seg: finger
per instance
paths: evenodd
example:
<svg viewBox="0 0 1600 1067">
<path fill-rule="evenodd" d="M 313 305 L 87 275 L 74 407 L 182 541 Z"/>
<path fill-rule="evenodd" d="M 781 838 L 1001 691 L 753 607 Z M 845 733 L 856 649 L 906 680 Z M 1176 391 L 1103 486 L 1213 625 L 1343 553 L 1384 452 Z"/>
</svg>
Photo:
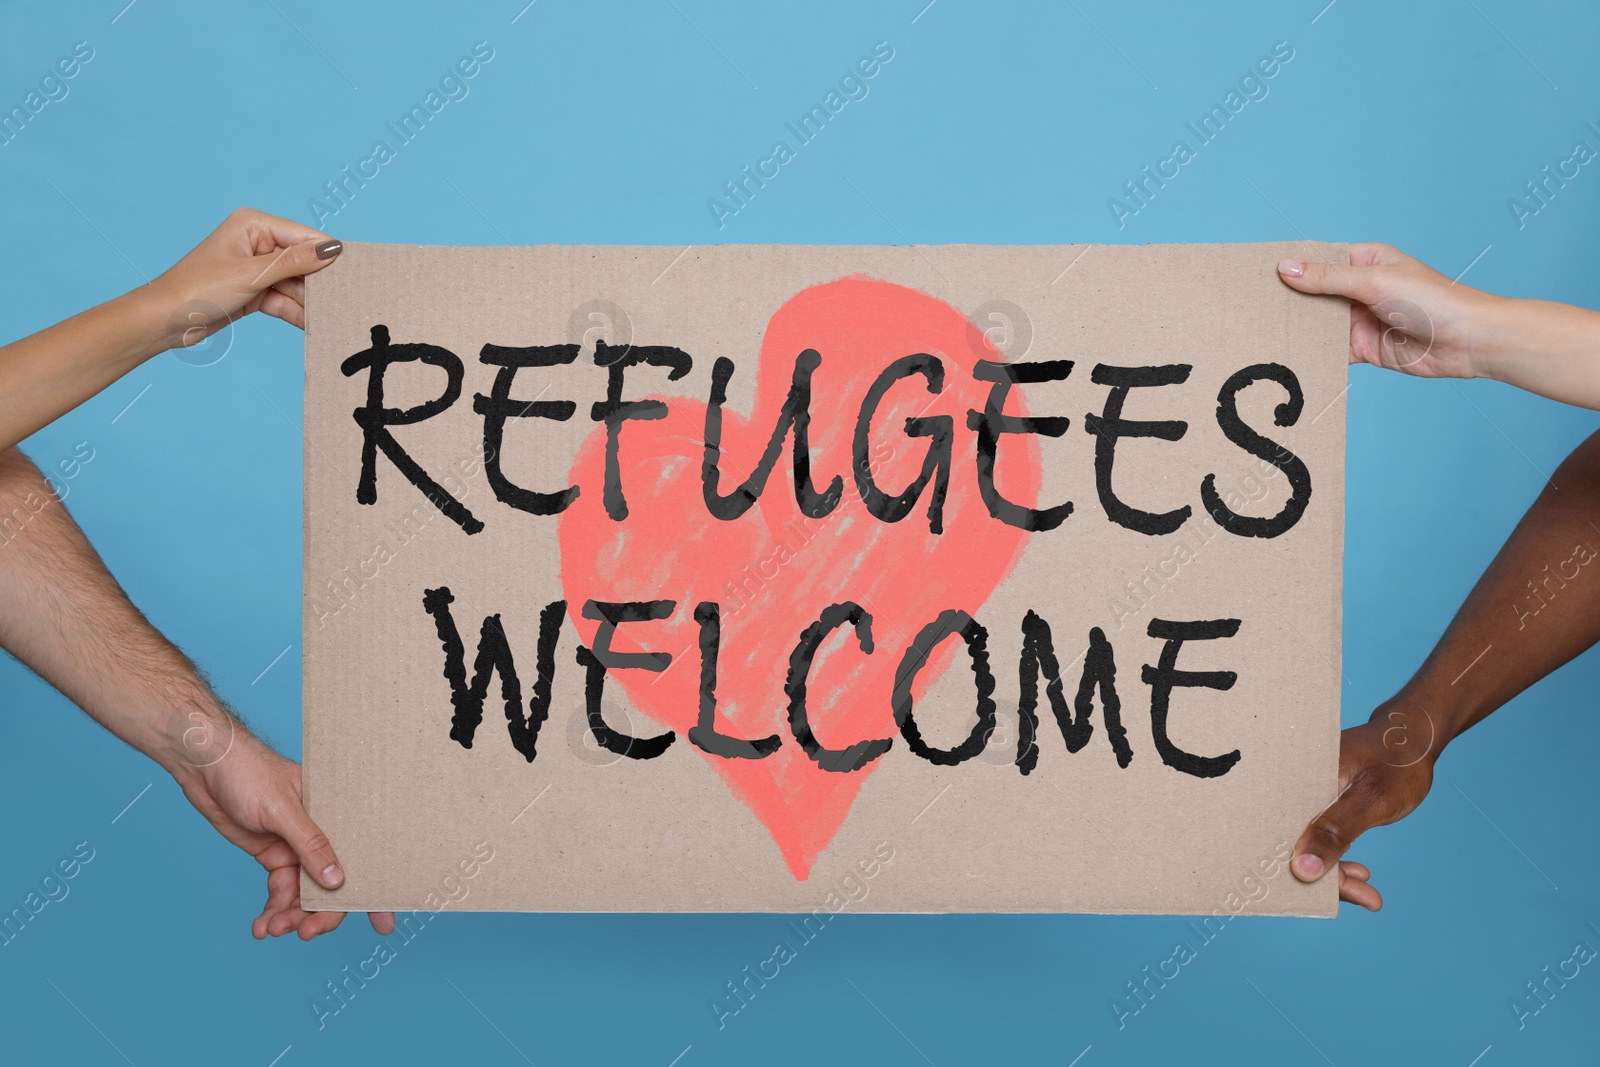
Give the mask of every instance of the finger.
<svg viewBox="0 0 1600 1067">
<path fill-rule="evenodd" d="M 288 867 L 273 873 L 281 876 L 276 888 L 275 897 L 276 908 L 265 924 L 266 934 L 276 938 L 298 927 L 308 913 L 300 907 L 298 867 Z"/>
<path fill-rule="evenodd" d="M 291 873 L 298 871 L 298 859 L 289 844 L 280 838 L 273 838 L 254 858 L 265 868 L 269 875 L 269 886 L 271 874 L 283 868 Z M 298 883 L 291 880 L 291 885 L 298 891 Z"/>
<path fill-rule="evenodd" d="M 256 300 L 254 309 L 282 320 L 302 330 L 305 328 L 305 314 L 303 304 L 273 287 L 267 290 Z"/>
<path fill-rule="evenodd" d="M 277 248 L 284 248 L 310 241 L 314 242 L 328 239 L 329 235 L 298 222 L 247 208 L 240 208 L 236 213 L 244 219 L 246 230 L 253 236 L 259 235 L 269 238 Z"/>
<path fill-rule="evenodd" d="M 267 936 L 267 925 L 271 918 L 279 909 L 274 899 L 276 895 L 272 887 L 271 880 L 269 875 L 269 893 L 261 912 L 252 922 L 252 935 L 255 939 L 260 940 Z"/>
<path fill-rule="evenodd" d="M 310 874 L 317 883 L 328 890 L 336 888 L 343 882 L 344 876 L 330 843 L 326 836 L 305 811 L 298 797 L 269 801 L 269 828 L 283 838 L 293 850 L 300 867 Z"/>
<path fill-rule="evenodd" d="M 1381 365 L 1381 343 L 1385 327 L 1368 307 L 1352 302 L 1351 309 L 1350 363 L 1366 363 Z"/>
<path fill-rule="evenodd" d="M 1363 881 L 1370 881 L 1370 871 L 1365 865 L 1354 861 L 1341 861 L 1341 871 L 1345 874 Z"/>
<path fill-rule="evenodd" d="M 385 936 L 392 934 L 395 928 L 395 917 L 393 912 L 372 912 L 368 914 L 370 925 L 379 934 Z"/>
<path fill-rule="evenodd" d="M 1380 297 L 1383 267 L 1333 264 L 1284 259 L 1278 263 L 1279 278 L 1292 288 L 1305 293 L 1342 296 L 1366 304 L 1375 303 Z"/>
<path fill-rule="evenodd" d="M 302 941 L 309 941 L 322 934 L 330 932 L 338 927 L 345 918 L 346 912 L 323 911 L 311 913 L 299 925 L 299 936 Z"/>
<path fill-rule="evenodd" d="M 260 915 L 252 921 L 252 936 L 257 940 L 261 940 L 268 936 L 269 924 L 272 917 L 277 913 L 269 902 Z"/>
<path fill-rule="evenodd" d="M 1357 775 L 1346 790 L 1326 809 L 1313 819 L 1297 843 L 1291 863 L 1291 870 L 1301 881 L 1314 882 L 1338 861 L 1360 834 L 1384 821 L 1379 810 L 1380 794 L 1366 777 Z"/>
<path fill-rule="evenodd" d="M 310 915 L 319 913 L 309 913 L 298 907 L 294 907 L 286 910 L 273 917 L 268 924 L 268 932 L 275 938 L 301 927 Z"/>
<path fill-rule="evenodd" d="M 252 277 L 249 283 L 250 290 L 258 291 L 268 288 L 283 280 L 316 272 L 329 265 L 342 250 L 342 243 L 333 239 L 309 239 L 272 252 L 252 257 L 248 262 Z"/>
<path fill-rule="evenodd" d="M 305 283 L 303 277 L 297 276 L 275 283 L 271 288 L 280 292 L 297 302 L 303 305 L 305 300 Z"/>
<path fill-rule="evenodd" d="M 1380 893 L 1363 879 L 1357 878 L 1347 873 L 1345 864 L 1341 864 L 1339 889 L 1341 900 L 1356 904 L 1373 912 L 1380 910 L 1383 902 Z"/>
<path fill-rule="evenodd" d="M 269 895 L 261 914 L 252 925 L 252 932 L 258 940 L 270 934 L 272 920 L 285 911 L 297 907 L 299 891 L 298 878 L 299 870 L 298 866 L 286 866 L 269 871 L 268 880 Z"/>
</svg>

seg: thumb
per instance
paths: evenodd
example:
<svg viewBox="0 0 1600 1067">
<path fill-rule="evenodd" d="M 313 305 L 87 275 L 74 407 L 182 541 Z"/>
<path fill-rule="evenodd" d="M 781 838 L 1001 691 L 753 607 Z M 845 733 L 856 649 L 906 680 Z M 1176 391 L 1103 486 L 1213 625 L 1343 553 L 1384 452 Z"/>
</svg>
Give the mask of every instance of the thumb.
<svg viewBox="0 0 1600 1067">
<path fill-rule="evenodd" d="M 287 279 L 306 275 L 322 269 L 331 263 L 342 251 L 342 242 L 335 239 L 319 239 L 301 242 L 273 252 L 251 258 L 250 265 L 252 272 L 251 288 L 258 292 Z"/>
<path fill-rule="evenodd" d="M 293 851 L 301 867 L 323 888 L 336 889 L 344 880 L 342 869 L 327 837 L 309 816 L 298 799 L 290 797 L 284 805 L 272 804 L 276 825 L 271 828 L 285 840 Z"/>
<path fill-rule="evenodd" d="M 1296 844 L 1290 867 L 1295 876 L 1303 882 L 1315 882 L 1327 871 L 1334 868 L 1356 839 L 1368 829 L 1385 822 L 1381 791 L 1367 777 L 1358 775 L 1338 798 L 1311 822 Z"/>
<path fill-rule="evenodd" d="M 1378 299 L 1379 279 L 1372 273 L 1379 268 L 1346 264 L 1316 263 L 1284 258 L 1278 265 L 1278 272 L 1281 280 L 1292 288 L 1304 293 L 1337 295 L 1366 304 L 1375 303 Z"/>
</svg>

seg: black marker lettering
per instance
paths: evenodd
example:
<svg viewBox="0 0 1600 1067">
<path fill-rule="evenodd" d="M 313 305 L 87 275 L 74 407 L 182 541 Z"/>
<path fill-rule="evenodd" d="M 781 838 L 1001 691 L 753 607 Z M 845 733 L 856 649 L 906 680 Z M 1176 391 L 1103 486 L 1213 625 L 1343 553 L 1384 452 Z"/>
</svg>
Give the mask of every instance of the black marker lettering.
<svg viewBox="0 0 1600 1067">
<path fill-rule="evenodd" d="M 659 400 L 622 401 L 625 370 L 629 367 L 644 364 L 668 369 L 668 381 L 676 381 L 688 374 L 692 366 L 692 358 L 680 349 L 667 346 L 613 346 L 601 339 L 597 341 L 593 359 L 596 365 L 608 368 L 607 399 L 591 406 L 592 421 L 605 423 L 607 431 L 603 499 L 607 514 L 612 520 L 621 521 L 627 517 L 628 510 L 621 484 L 619 461 L 619 444 L 621 425 L 625 420 L 652 421 L 667 418 L 667 404 Z"/>
<path fill-rule="evenodd" d="M 529 367 L 549 367 L 573 363 L 580 348 L 575 344 L 517 347 L 485 344 L 480 352 L 480 363 L 501 367 L 493 382 L 490 395 L 475 394 L 473 409 L 484 417 L 485 476 L 497 499 L 511 506 L 536 515 L 553 515 L 564 511 L 581 492 L 577 485 L 555 492 L 537 492 L 515 485 L 502 473 L 501 458 L 504 428 L 507 418 L 543 418 L 559 421 L 569 420 L 577 409 L 574 401 L 513 400 L 510 393 L 517 370 Z"/>
<path fill-rule="evenodd" d="M 1189 504 L 1165 513 L 1154 513 L 1135 508 L 1121 501 L 1115 494 L 1112 477 L 1117 439 L 1121 437 L 1148 438 L 1176 441 L 1184 436 L 1188 425 L 1182 421 L 1135 421 L 1122 419 L 1122 409 L 1130 389 L 1180 384 L 1186 381 L 1192 368 L 1189 364 L 1141 367 L 1115 367 L 1101 364 L 1091 371 L 1092 383 L 1112 386 L 1101 415 L 1090 413 L 1085 417 L 1085 430 L 1096 436 L 1095 469 L 1098 497 L 1110 521 L 1147 535 L 1155 536 L 1175 532 L 1192 513 Z"/>
<path fill-rule="evenodd" d="M 380 448 L 405 478 L 469 535 L 482 531 L 483 523 L 428 475 L 394 438 L 389 427 L 419 423 L 449 408 L 460 395 L 465 370 L 459 357 L 444 348 L 426 344 L 391 344 L 388 328 L 382 324 L 370 327 L 372 346 L 345 359 L 340 368 L 345 377 L 369 368 L 367 403 L 352 412 L 363 433 L 362 465 L 356 493 L 358 504 L 376 504 L 376 453 Z M 434 400 L 406 409 L 384 408 L 384 377 L 391 364 L 414 361 L 442 368 L 448 377 L 445 390 Z"/>
<path fill-rule="evenodd" d="M 892 738 L 859 741 L 842 750 L 827 749 L 817 740 L 810 725 L 807 710 L 807 681 L 812 661 L 820 644 L 838 626 L 849 622 L 854 628 L 861 651 L 868 654 L 873 652 L 871 616 L 855 603 L 849 601 L 825 607 L 818 621 L 804 631 L 791 655 L 785 691 L 789 699 L 788 714 L 791 732 L 806 754 L 825 771 L 849 772 L 861 769 L 891 748 Z"/>
<path fill-rule="evenodd" d="M 942 508 L 948 490 L 952 460 L 953 421 L 949 416 L 909 417 L 905 419 L 905 432 L 910 438 L 927 437 L 931 440 L 918 477 L 900 494 L 891 496 L 878 488 L 870 467 L 870 440 L 871 422 L 884 395 L 900 379 L 919 373 L 926 379 L 928 392 L 936 395 L 942 392 L 944 373 L 942 362 L 929 354 L 914 354 L 897 360 L 881 373 L 867 392 L 857 420 L 853 444 L 854 477 L 863 501 L 870 514 L 886 522 L 897 522 L 909 514 L 929 482 L 934 481 L 927 514 L 931 533 L 942 533 Z"/>
<path fill-rule="evenodd" d="M 1022 622 L 1024 641 L 1019 667 L 1019 737 L 1016 764 L 1025 776 L 1036 766 L 1038 755 L 1036 736 L 1038 724 L 1038 677 L 1041 672 L 1046 680 L 1046 694 L 1069 753 L 1076 753 L 1085 747 L 1093 734 L 1091 718 L 1094 693 L 1098 687 L 1107 735 L 1120 767 L 1127 768 L 1133 755 L 1120 715 L 1120 701 L 1115 688 L 1115 664 L 1112 646 L 1099 627 L 1092 628 L 1074 706 L 1069 709 L 1048 623 L 1030 609 Z"/>
<path fill-rule="evenodd" d="M 760 739 L 748 740 L 721 734 L 715 727 L 717 665 L 720 642 L 720 608 L 716 602 L 702 602 L 695 607 L 694 617 L 699 627 L 699 645 L 701 656 L 701 673 L 699 687 L 699 708 L 697 724 L 687 732 L 689 741 L 705 751 L 724 758 L 760 759 L 777 750 L 781 744 L 781 738 L 774 734 Z"/>
<path fill-rule="evenodd" d="M 1217 422 L 1228 439 L 1249 453 L 1270 463 L 1285 473 L 1291 488 L 1291 496 L 1277 515 L 1270 517 L 1241 516 L 1228 509 L 1215 487 L 1215 475 L 1209 474 L 1203 479 L 1201 490 L 1203 504 L 1220 526 L 1238 536 L 1273 538 L 1285 533 L 1297 523 L 1308 505 L 1312 490 L 1310 474 L 1304 462 L 1286 448 L 1257 433 L 1238 417 L 1236 395 L 1255 381 L 1272 380 L 1282 385 L 1289 398 L 1274 409 L 1275 423 L 1281 427 L 1294 426 L 1303 410 L 1303 394 L 1297 376 L 1282 364 L 1268 363 L 1245 367 L 1227 379 L 1218 394 Z"/>
<path fill-rule="evenodd" d="M 731 520 L 742 516 L 758 499 L 775 464 L 788 431 L 793 428 L 793 464 L 796 499 L 803 514 L 814 519 L 826 516 L 838 505 L 843 489 L 843 479 L 836 475 L 825 492 L 818 493 L 812 483 L 809 439 L 811 376 L 822 360 L 817 352 L 808 348 L 797 357 L 788 394 L 763 455 L 750 477 L 724 497 L 719 491 L 722 419 L 728 383 L 735 369 L 732 361 L 720 356 L 714 364 L 711 389 L 705 419 L 705 448 L 702 469 L 703 494 L 708 510 L 716 519 Z"/>
<path fill-rule="evenodd" d="M 989 666 L 987 647 L 987 630 L 963 611 L 948 608 L 919 632 L 903 656 L 896 672 L 891 703 L 896 720 L 911 752 L 937 765 L 954 766 L 981 753 L 993 732 L 996 722 L 996 706 L 993 698 L 995 680 Z M 959 634 L 966 645 L 975 681 L 977 720 L 967 738 L 953 749 L 939 749 L 926 744 L 915 721 L 911 688 L 917 675 L 938 644 L 952 634 Z"/>
<path fill-rule="evenodd" d="M 600 621 L 592 650 L 581 645 L 576 650 L 577 662 L 586 668 L 586 704 L 589 726 L 597 744 L 609 751 L 634 759 L 644 760 L 658 757 L 675 741 L 675 734 L 671 731 L 649 738 L 635 738 L 606 725 L 602 712 L 603 689 L 607 669 L 637 668 L 655 672 L 664 671 L 673 659 L 671 653 L 655 652 L 621 653 L 613 651 L 610 646 L 616 627 L 622 623 L 658 620 L 670 617 L 676 601 L 662 600 L 643 602 L 601 602 L 587 600 L 582 610 L 583 618 Z"/>
<path fill-rule="evenodd" d="M 449 606 L 454 598 L 448 586 L 424 591 L 423 607 L 433 620 L 445 654 L 444 676 L 450 684 L 454 709 L 449 737 L 470 750 L 480 721 L 492 674 L 499 671 L 509 734 L 514 747 L 531 763 L 535 758 L 538 733 L 548 716 L 554 671 L 554 654 L 566 608 L 565 601 L 553 601 L 541 611 L 537 657 L 537 675 L 527 717 L 523 718 L 521 691 L 513 657 L 498 614 L 484 617 L 471 685 L 466 684 L 463 645 Z"/>
<path fill-rule="evenodd" d="M 1176 669 L 1177 654 L 1185 641 L 1218 639 L 1235 636 L 1240 626 L 1240 619 L 1231 619 L 1185 622 L 1151 619 L 1147 631 L 1149 635 L 1166 641 L 1156 667 L 1143 665 L 1142 680 L 1151 687 L 1151 720 L 1154 743 L 1164 763 L 1184 773 L 1203 778 L 1218 777 L 1228 772 L 1242 757 L 1238 749 L 1220 756 L 1204 757 L 1180 750 L 1168 737 L 1168 724 L 1171 691 L 1175 687 L 1198 687 L 1227 691 L 1236 683 L 1237 675 L 1230 671 L 1189 671 Z"/>
<path fill-rule="evenodd" d="M 1003 409 L 1012 385 L 1064 380 L 1073 368 L 1073 361 L 1063 360 L 1010 364 L 979 360 L 972 371 L 975 379 L 993 383 L 982 413 L 969 409 L 967 421 L 969 428 L 977 431 L 977 471 L 980 493 L 991 515 L 1008 525 L 1028 531 L 1041 532 L 1056 528 L 1071 514 L 1073 505 L 1069 501 L 1044 510 L 1021 506 L 1001 498 L 995 483 L 995 470 L 999 437 L 1004 434 L 1035 434 L 1057 438 L 1068 430 L 1070 419 L 1063 417 L 1024 417 L 1005 415 Z"/>
</svg>

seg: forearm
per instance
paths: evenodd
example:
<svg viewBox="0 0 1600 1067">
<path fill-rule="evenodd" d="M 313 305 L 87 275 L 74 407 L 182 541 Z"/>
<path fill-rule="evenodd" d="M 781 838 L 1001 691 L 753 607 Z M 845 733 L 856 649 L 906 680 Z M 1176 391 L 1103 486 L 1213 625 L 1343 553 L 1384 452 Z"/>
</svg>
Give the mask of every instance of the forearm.
<svg viewBox="0 0 1600 1067">
<path fill-rule="evenodd" d="M 1376 712 L 1375 719 L 1398 707 L 1410 715 L 1426 711 L 1429 727 L 1417 727 L 1444 743 L 1471 727 L 1535 682 L 1600 641 L 1600 436 L 1599 432 L 1585 441 L 1564 461 L 1475 586 L 1426 662 L 1396 698 Z"/>
<path fill-rule="evenodd" d="M 1484 329 L 1475 364 L 1483 375 L 1562 402 L 1600 410 L 1600 312 L 1550 301 L 1495 298 L 1484 316 Z"/>
<path fill-rule="evenodd" d="M 89 398 L 148 359 L 170 347 L 168 316 L 162 313 L 162 297 L 156 288 L 147 286 L 93 308 L 49 328 L 0 348 L 0 449 L 9 448 Z"/>
<path fill-rule="evenodd" d="M 17 448 L 0 452 L 0 644 L 110 730 L 160 763 L 182 782 L 192 770 L 222 756 L 237 724 L 200 678 L 188 660 L 148 622 L 127 597 L 36 467 Z"/>
</svg>

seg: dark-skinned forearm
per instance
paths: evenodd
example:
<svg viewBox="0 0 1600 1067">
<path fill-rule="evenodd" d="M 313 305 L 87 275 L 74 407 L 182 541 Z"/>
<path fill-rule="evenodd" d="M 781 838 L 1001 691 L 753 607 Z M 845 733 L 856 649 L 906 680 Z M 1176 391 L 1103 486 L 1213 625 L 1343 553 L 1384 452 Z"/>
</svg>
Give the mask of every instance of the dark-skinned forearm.
<svg viewBox="0 0 1600 1067">
<path fill-rule="evenodd" d="M 1585 440 L 1562 464 L 1486 570 L 1415 677 L 1374 718 L 1398 707 L 1409 716 L 1423 710 L 1442 744 L 1488 716 L 1520 692 L 1600 641 L 1600 432 Z"/>
</svg>

